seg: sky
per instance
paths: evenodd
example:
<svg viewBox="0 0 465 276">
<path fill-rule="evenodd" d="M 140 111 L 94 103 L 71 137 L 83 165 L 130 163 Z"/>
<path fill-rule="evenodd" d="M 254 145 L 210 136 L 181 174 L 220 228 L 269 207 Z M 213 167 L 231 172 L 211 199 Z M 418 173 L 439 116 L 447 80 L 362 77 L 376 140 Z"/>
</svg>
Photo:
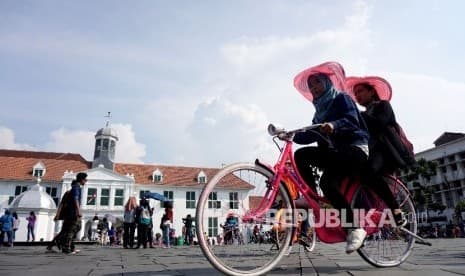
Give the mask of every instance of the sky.
<svg viewBox="0 0 465 276">
<path fill-rule="evenodd" d="M 267 125 L 273 123 L 291 129 L 310 125 L 314 110 L 313 105 L 298 93 L 293 84 L 294 75 L 307 68 L 328 61 L 337 61 L 343 65 L 347 76 L 378 75 L 388 80 L 393 88 L 392 104 L 398 120 L 418 152 L 433 147 L 433 141 L 444 132 L 465 132 L 465 79 L 462 67 L 465 62 L 464 1 L 411 0 L 373 1 L 252 0 L 224 1 L 207 0 L 197 1 L 85 1 L 31 1 L 1 0 L 0 8 L 0 148 L 7 149 L 78 153 L 88 160 L 92 160 L 95 132 L 105 126 L 107 112 L 112 112 L 111 124 L 119 136 L 116 152 L 116 162 L 213 167 L 217 167 L 234 162 L 251 162 L 258 158 L 274 163 L 279 153 L 266 131 Z"/>
</svg>

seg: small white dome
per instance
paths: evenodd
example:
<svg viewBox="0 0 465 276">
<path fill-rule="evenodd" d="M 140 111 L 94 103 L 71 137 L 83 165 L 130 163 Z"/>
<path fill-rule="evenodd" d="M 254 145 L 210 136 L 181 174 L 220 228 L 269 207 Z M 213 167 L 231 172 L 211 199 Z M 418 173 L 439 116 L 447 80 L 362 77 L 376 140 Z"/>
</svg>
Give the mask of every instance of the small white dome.
<svg viewBox="0 0 465 276">
<path fill-rule="evenodd" d="M 28 209 L 32 208 L 47 209 L 56 209 L 56 205 L 54 201 L 50 195 L 45 192 L 43 187 L 38 184 L 36 184 L 29 190 L 22 193 L 16 197 L 10 205 L 10 209 Z"/>
</svg>

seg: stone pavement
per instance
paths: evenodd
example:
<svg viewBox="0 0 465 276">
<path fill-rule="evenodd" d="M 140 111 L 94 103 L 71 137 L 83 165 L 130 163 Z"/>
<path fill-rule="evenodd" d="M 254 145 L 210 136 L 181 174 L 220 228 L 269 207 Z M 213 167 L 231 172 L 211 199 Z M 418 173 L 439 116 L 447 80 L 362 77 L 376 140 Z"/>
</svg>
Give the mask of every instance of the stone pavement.
<svg viewBox="0 0 465 276">
<path fill-rule="evenodd" d="M 30 276 L 49 275 L 124 275 L 128 276 L 149 275 L 221 275 L 208 262 L 198 247 L 177 246 L 170 249 L 157 248 L 153 249 L 139 249 L 127 250 L 117 247 L 102 247 L 95 245 L 77 245 L 83 251 L 75 255 L 64 255 L 60 253 L 46 253 L 45 246 L 16 246 L 12 248 L 0 247 L 0 275 L 26 275 Z M 315 252 L 304 252 L 301 247 L 294 247 L 294 252 L 288 257 L 284 257 L 281 263 L 268 275 L 372 275 L 381 276 L 386 275 L 401 276 L 406 275 L 410 276 L 465 275 L 465 239 L 432 239 L 433 247 L 415 245 L 413 253 L 405 263 L 398 267 L 381 269 L 373 267 L 364 261 L 357 254 L 347 255 L 343 252 L 344 244 L 329 244 L 317 243 Z"/>
</svg>

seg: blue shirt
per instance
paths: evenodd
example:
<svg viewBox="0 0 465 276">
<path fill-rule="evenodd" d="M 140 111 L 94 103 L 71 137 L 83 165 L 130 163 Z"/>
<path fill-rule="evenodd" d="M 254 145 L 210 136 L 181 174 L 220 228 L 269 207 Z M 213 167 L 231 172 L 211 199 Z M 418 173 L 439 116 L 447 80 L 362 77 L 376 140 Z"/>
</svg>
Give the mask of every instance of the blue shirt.
<svg viewBox="0 0 465 276">
<path fill-rule="evenodd" d="M 71 191 L 73 199 L 78 201 L 78 205 L 80 208 L 81 204 L 81 198 L 82 196 L 80 183 L 76 181 L 73 181 L 71 185 L 72 185 Z M 74 217 L 78 216 L 77 215 L 77 210 L 76 210 L 74 202 L 71 204 L 72 208 L 71 209 L 71 215 Z"/>
<path fill-rule="evenodd" d="M 11 231 L 13 226 L 13 216 L 10 214 L 5 214 L 0 218 L 0 222 L 2 222 L 2 227 L 1 231 Z"/>
<path fill-rule="evenodd" d="M 367 127 L 356 105 L 350 96 L 345 93 L 341 92 L 334 99 L 323 121 L 331 123 L 334 127 L 334 131 L 330 138 L 335 148 L 344 148 L 348 146 L 353 146 L 368 145 L 368 139 L 369 137 Z"/>
</svg>

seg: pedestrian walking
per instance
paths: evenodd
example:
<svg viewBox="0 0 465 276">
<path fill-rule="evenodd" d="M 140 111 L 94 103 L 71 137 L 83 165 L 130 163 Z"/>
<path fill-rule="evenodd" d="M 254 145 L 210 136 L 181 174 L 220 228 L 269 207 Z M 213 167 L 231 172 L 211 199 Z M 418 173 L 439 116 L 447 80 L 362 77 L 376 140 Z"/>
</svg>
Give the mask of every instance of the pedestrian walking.
<svg viewBox="0 0 465 276">
<path fill-rule="evenodd" d="M 190 214 L 189 214 L 186 216 L 187 217 L 182 219 L 185 226 L 185 240 L 186 244 L 191 245 L 192 245 L 193 239 L 193 220 Z"/>
<path fill-rule="evenodd" d="M 170 248 L 171 243 L 170 240 L 170 231 L 172 227 L 171 227 L 173 223 L 173 203 L 170 201 L 164 202 L 165 206 L 165 212 L 162 218 L 160 227 L 161 227 L 163 234 L 163 248 Z"/>
<path fill-rule="evenodd" d="M 103 246 L 107 244 L 109 230 L 110 230 L 108 221 L 106 217 L 104 217 L 102 221 L 99 225 L 98 228 L 100 231 L 100 242 L 101 246 Z"/>
<path fill-rule="evenodd" d="M 134 237 L 136 225 L 136 219 L 137 201 L 135 196 L 131 196 L 128 200 L 124 208 L 124 221 L 123 225 L 124 229 L 123 236 L 123 247 L 126 248 L 133 248 L 134 244 Z"/>
<path fill-rule="evenodd" d="M 62 248 L 62 252 L 66 254 L 75 254 L 80 251 L 75 249 L 74 240 L 75 235 L 80 231 L 81 227 L 81 222 L 82 214 L 80 204 L 81 206 L 81 199 L 82 195 L 81 186 L 85 185 L 87 181 L 87 174 L 82 172 L 77 174 L 76 179 L 71 184 L 71 194 L 72 192 L 71 202 L 69 202 L 70 209 L 67 215 L 66 213 L 63 219 L 62 234 L 63 236 L 61 242 Z"/>
</svg>

